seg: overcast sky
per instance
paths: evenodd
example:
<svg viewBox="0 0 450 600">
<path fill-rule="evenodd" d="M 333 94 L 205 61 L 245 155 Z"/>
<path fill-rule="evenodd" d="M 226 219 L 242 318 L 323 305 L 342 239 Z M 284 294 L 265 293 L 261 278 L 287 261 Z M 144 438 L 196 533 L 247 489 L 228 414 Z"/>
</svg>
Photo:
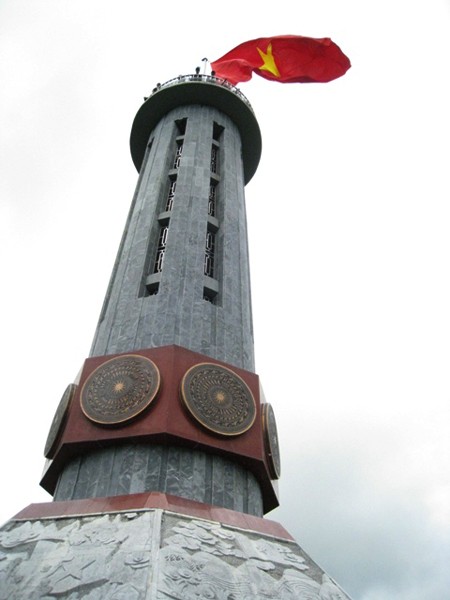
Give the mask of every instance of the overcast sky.
<svg viewBox="0 0 450 600">
<path fill-rule="evenodd" d="M 276 84 L 257 77 L 240 87 L 255 109 L 264 141 L 260 167 L 246 190 L 248 216 L 257 372 L 277 417 L 282 455 L 281 507 L 267 516 L 283 524 L 307 552 L 357 600 L 442 600 L 450 597 L 450 182 L 449 178 L 450 102 L 450 0 L 280 0 L 276 3 L 127 0 L 0 0 L 0 236 L 2 365 L 0 434 L 2 498 L 0 516 L 2 523 L 30 503 L 51 500 L 38 484 L 44 463 L 43 449 L 54 412 L 66 385 L 73 381 L 88 353 L 137 178 L 129 152 L 129 135 L 134 115 L 155 84 L 194 70 L 204 56 L 213 61 L 244 40 L 287 33 L 332 38 L 353 61 L 346 76 L 328 84 Z"/>
</svg>

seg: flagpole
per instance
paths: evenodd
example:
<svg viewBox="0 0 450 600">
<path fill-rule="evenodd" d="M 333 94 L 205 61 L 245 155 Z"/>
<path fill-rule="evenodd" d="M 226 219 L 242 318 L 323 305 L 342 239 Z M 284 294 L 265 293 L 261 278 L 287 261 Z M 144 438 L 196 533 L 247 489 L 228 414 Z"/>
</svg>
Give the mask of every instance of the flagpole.
<svg viewBox="0 0 450 600">
<path fill-rule="evenodd" d="M 206 72 L 206 64 L 209 62 L 207 58 L 202 58 L 202 62 L 204 63 L 203 66 L 203 73 L 205 76 Z"/>
</svg>

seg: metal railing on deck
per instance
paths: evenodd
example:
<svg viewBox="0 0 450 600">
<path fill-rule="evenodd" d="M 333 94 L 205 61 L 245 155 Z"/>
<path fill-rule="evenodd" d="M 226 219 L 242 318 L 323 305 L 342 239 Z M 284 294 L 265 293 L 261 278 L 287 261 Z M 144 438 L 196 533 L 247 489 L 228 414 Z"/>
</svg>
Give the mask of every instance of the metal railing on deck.
<svg viewBox="0 0 450 600">
<path fill-rule="evenodd" d="M 183 83 L 200 82 L 217 85 L 226 88 L 237 96 L 253 111 L 251 104 L 241 91 L 225 79 L 210 75 L 202 74 L 198 74 L 180 75 L 161 84 L 159 83 L 153 89 L 149 97 L 145 97 L 144 100 L 146 100 L 163 89 Z"/>
</svg>

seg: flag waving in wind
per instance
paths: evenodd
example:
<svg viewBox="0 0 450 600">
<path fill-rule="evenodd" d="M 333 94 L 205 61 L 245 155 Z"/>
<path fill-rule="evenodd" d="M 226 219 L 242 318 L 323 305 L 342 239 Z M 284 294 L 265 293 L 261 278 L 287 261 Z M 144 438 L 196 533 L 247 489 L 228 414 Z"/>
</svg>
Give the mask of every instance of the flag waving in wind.
<svg viewBox="0 0 450 600">
<path fill-rule="evenodd" d="M 300 36 L 288 35 L 254 39 L 241 44 L 211 64 L 216 76 L 227 80 L 233 84 L 250 80 L 253 72 L 267 79 L 284 83 L 328 82 L 341 76 L 350 68 L 350 61 L 335 43 L 328 38 L 319 39 Z"/>
</svg>

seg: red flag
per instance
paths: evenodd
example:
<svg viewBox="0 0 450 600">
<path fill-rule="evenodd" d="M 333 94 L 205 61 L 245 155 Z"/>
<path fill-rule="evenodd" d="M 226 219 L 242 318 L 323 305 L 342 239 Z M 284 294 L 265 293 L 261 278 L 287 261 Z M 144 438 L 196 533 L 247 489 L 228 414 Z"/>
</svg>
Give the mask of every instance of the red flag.
<svg viewBox="0 0 450 600">
<path fill-rule="evenodd" d="M 327 82 L 342 76 L 351 66 L 348 58 L 332 40 L 328 38 L 318 39 L 300 36 L 287 35 L 267 38 L 260 38 L 245 42 L 210 64 L 216 76 L 227 80 L 233 84 L 250 80 L 253 72 L 267 79 L 284 83 L 299 82 L 303 83 L 314 82 Z"/>
</svg>

